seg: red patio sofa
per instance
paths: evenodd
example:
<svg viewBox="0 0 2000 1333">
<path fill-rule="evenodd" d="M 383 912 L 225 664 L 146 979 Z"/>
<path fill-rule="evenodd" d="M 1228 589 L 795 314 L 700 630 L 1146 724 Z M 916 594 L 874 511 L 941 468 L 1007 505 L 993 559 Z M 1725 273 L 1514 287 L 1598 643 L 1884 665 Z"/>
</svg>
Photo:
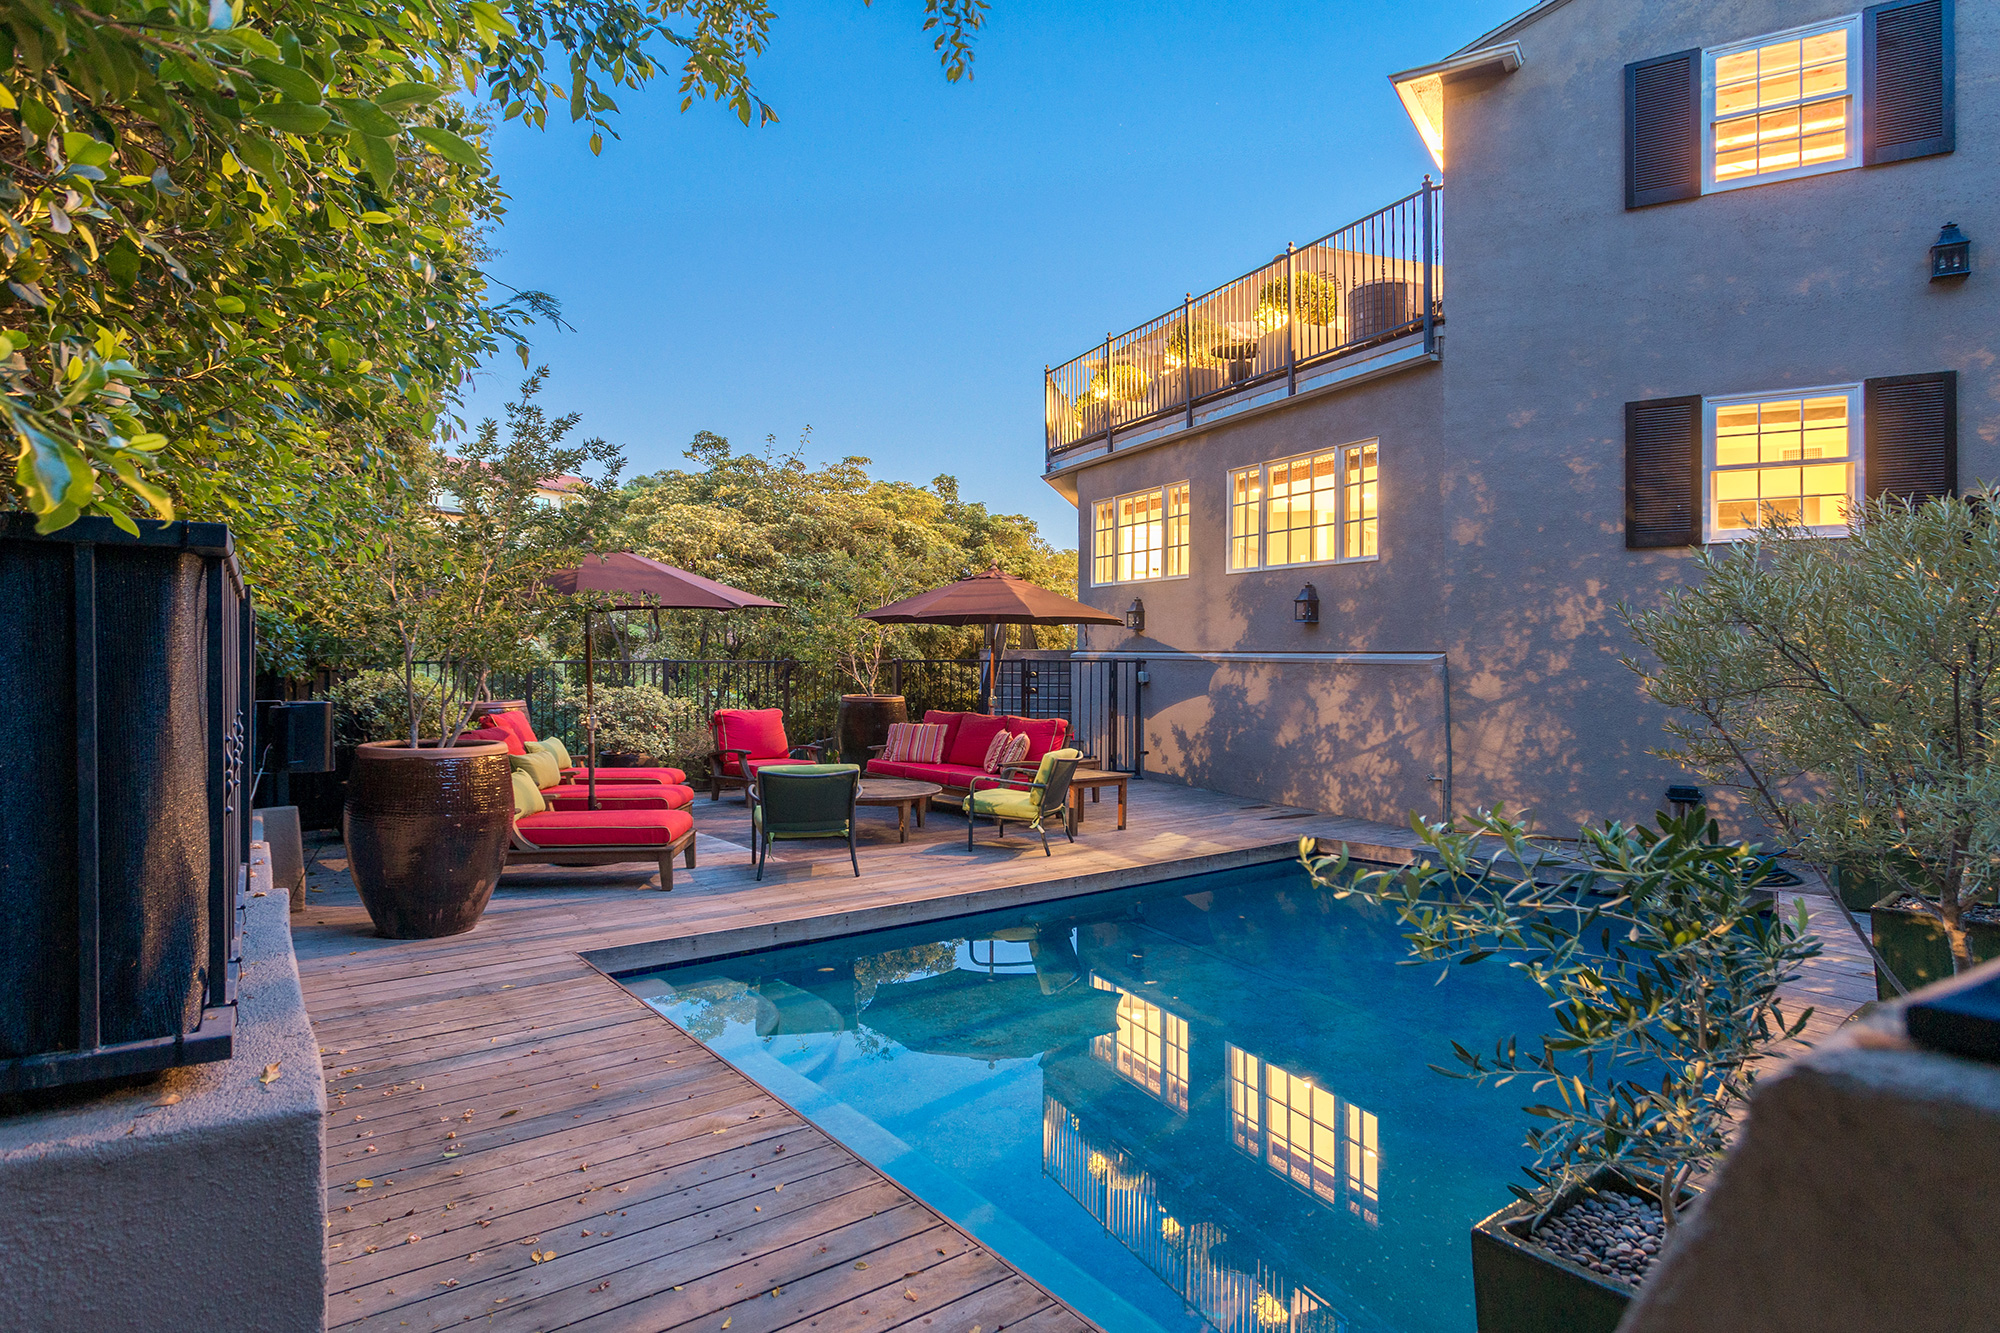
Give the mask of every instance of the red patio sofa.
<svg viewBox="0 0 2000 1333">
<path fill-rule="evenodd" d="M 989 776 L 982 765 L 994 736 L 1003 730 L 1029 737 L 1029 749 L 1021 764 L 1033 769 L 1049 751 L 1063 748 L 1070 728 L 1067 719 L 947 712 L 931 709 L 922 720 L 926 724 L 944 724 L 947 728 L 942 763 L 928 764 L 870 758 L 865 767 L 866 775 L 932 782 L 960 794 L 969 791 L 973 777 Z"/>
</svg>

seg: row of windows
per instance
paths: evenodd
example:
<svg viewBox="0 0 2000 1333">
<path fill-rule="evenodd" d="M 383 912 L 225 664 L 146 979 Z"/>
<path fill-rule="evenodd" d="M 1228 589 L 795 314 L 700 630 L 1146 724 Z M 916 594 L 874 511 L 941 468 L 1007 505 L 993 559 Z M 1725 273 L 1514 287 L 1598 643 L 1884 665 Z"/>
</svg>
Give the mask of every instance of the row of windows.
<svg viewBox="0 0 2000 1333">
<path fill-rule="evenodd" d="M 1229 474 L 1227 567 L 1231 572 L 1374 559 L 1379 553 L 1379 444 L 1372 440 L 1233 471 Z M 1100 501 L 1095 508 L 1092 563 L 1093 582 L 1100 585 L 1186 576 L 1190 571 L 1190 483 L 1181 482 Z"/>
</svg>

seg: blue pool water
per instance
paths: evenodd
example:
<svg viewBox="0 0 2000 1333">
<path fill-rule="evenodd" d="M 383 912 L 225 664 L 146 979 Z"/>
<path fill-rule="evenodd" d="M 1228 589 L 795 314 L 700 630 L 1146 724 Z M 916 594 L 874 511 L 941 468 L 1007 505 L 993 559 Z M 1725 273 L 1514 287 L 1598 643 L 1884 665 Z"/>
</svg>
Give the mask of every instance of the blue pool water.
<svg viewBox="0 0 2000 1333">
<path fill-rule="evenodd" d="M 1440 986 L 1436 969 L 1397 966 L 1407 951 L 1388 913 L 1318 890 L 1291 862 L 665 969 L 623 980 L 636 993 L 824 1129 L 1111 1332 L 1469 1333 L 1473 1326 L 1467 1234 L 1471 1222 L 1509 1201 L 1507 1182 L 1520 1180 L 1526 1087 L 1483 1090 L 1428 1068 L 1452 1063 L 1450 1040 L 1488 1049 L 1496 1035 L 1539 1032 L 1547 1018 L 1539 993 L 1501 966 L 1458 967 Z"/>
</svg>

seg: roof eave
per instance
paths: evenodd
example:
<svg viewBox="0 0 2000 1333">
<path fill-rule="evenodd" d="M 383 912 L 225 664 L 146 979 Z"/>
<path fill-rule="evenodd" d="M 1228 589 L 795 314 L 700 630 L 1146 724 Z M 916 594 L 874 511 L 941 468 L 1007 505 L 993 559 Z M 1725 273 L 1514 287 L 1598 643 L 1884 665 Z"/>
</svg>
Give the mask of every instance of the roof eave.
<svg viewBox="0 0 2000 1333">
<path fill-rule="evenodd" d="M 1443 84 L 1463 79 L 1508 74 L 1519 68 L 1522 60 L 1519 43 L 1508 41 L 1472 48 L 1435 63 L 1391 75 L 1390 80 L 1418 132 L 1440 170 L 1444 167 Z"/>
</svg>

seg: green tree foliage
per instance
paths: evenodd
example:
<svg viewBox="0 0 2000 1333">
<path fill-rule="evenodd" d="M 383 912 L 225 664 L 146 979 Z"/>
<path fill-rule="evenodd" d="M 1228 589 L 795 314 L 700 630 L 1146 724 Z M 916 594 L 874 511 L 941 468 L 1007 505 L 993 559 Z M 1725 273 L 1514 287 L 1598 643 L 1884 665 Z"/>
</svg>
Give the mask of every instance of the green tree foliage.
<svg viewBox="0 0 2000 1333">
<path fill-rule="evenodd" d="M 1771 1045 L 1800 1033 L 1812 1010 L 1786 1020 L 1777 992 L 1821 946 L 1808 932 L 1803 904 L 1789 920 L 1760 909 L 1757 892 L 1770 863 L 1742 844 L 1725 844 L 1704 812 L 1659 817 L 1658 829 L 1612 823 L 1582 830 L 1575 849 L 1551 853 L 1520 823 L 1497 811 L 1478 815 L 1466 832 L 1412 820 L 1431 855 L 1401 869 L 1356 873 L 1345 854 L 1322 856 L 1311 838 L 1301 842 L 1301 857 L 1317 882 L 1339 897 L 1352 895 L 1396 911 L 1417 962 L 1468 965 L 1499 957 L 1547 995 L 1556 1029 L 1525 1049 L 1516 1036 L 1499 1038 L 1490 1058 L 1453 1041 L 1459 1068 L 1432 1067 L 1441 1073 L 1499 1085 L 1521 1078 L 1552 1098 L 1525 1108 L 1544 1124 L 1529 1133 L 1534 1189 L 1516 1188 L 1544 1211 L 1602 1167 L 1615 1166 L 1655 1188 L 1671 1231 L 1683 1187 L 1725 1149 L 1735 1110 Z"/>
<path fill-rule="evenodd" d="M 489 302 L 479 235 L 502 211 L 475 106 L 542 126 L 552 107 L 591 127 L 593 152 L 611 131 L 615 92 L 677 74 L 682 107 L 717 100 L 748 124 L 776 119 L 750 82 L 749 61 L 764 50 L 774 15 L 763 0 L 397 0 L 386 8 L 291 0 L 18 0 L 0 13 L 0 406 L 16 455 L 13 502 L 36 512 L 45 531 L 94 512 L 131 526 L 133 512 L 228 519 L 252 546 L 272 527 L 299 529 L 298 502 L 343 436 L 371 448 L 400 433 L 426 438 L 447 415 L 466 370 L 500 346 L 524 346 L 524 324 L 551 307 L 535 294 Z M 950 80 L 967 73 L 982 0 L 926 0 L 924 24 Z M 398 453 L 384 450 L 368 466 L 394 466 Z"/>
<path fill-rule="evenodd" d="M 627 548 L 780 602 L 782 612 L 688 613 L 655 619 L 640 612 L 609 628 L 613 656 L 781 658 L 839 667 L 866 689 L 882 653 L 958 658 L 977 650 L 978 630 L 912 626 L 885 628 L 858 619 L 859 613 L 994 565 L 1044 586 L 1075 595 L 1075 553 L 1052 548 L 1026 516 L 994 514 L 959 497 L 956 479 L 942 475 L 927 486 L 871 478 L 866 458 L 851 457 L 817 468 L 804 462 L 805 438 L 797 449 L 739 453 L 723 438 L 703 431 L 686 451 L 695 468 L 665 471 L 639 478 L 629 488 L 624 530 Z M 1067 630 L 1041 630 L 1049 647 L 1066 642 Z"/>
<path fill-rule="evenodd" d="M 2000 766 L 1995 760 L 2000 720 L 2000 524 L 1993 491 L 1916 505 L 1886 499 L 1873 503 L 1845 537 L 1816 536 L 1782 526 L 1699 556 L 1702 579 L 1651 612 L 1624 611 L 1630 632 L 1652 660 L 1630 662 L 1652 697 L 1679 713 L 1667 727 L 1676 744 L 1658 751 L 1715 784 L 1742 793 L 1768 824 L 1827 862 L 1864 860 L 1920 898 L 1950 939 L 1957 971 L 1974 965 L 1962 914 L 2000 883 Z"/>
</svg>

